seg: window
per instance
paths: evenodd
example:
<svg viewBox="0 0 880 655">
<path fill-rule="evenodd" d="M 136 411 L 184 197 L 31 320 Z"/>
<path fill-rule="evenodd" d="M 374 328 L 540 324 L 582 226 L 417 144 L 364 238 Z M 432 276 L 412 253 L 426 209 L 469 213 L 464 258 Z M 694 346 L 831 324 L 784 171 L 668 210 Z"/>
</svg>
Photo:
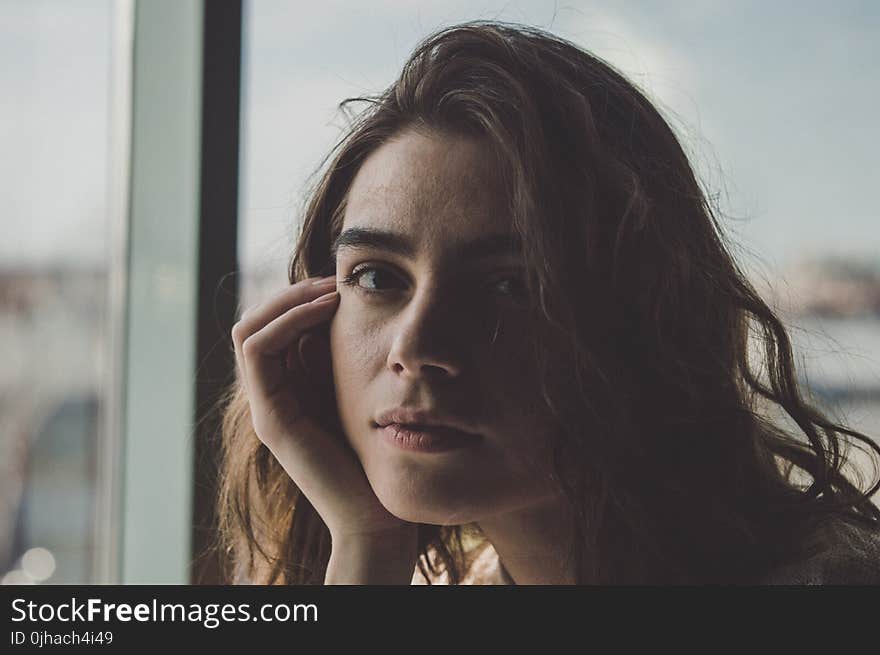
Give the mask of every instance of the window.
<svg viewBox="0 0 880 655">
<path fill-rule="evenodd" d="M 521 22 L 547 28 L 606 59 L 649 93 L 676 130 L 710 195 L 721 202 L 722 224 L 736 246 L 735 254 L 795 332 L 802 375 L 823 407 L 839 411 L 857 429 L 880 438 L 880 242 L 873 194 L 878 130 L 872 111 L 880 98 L 871 63 L 880 56 L 876 35 L 880 13 L 866 11 L 857 3 L 813 8 L 794 21 L 783 7 L 686 6 L 674 12 L 666 5 L 611 2 L 528 3 L 488 2 L 477 8 L 467 2 L 376 2 L 361 6 L 332 1 L 305 6 L 280 0 L 246 1 L 245 20 L 240 253 L 245 307 L 286 285 L 286 269 L 313 174 L 347 124 L 336 104 L 346 98 L 378 93 L 390 84 L 415 44 L 438 28 L 469 20 L 488 19 Z"/>
<path fill-rule="evenodd" d="M 722 199 L 723 221 L 744 264 L 794 329 L 802 374 L 818 401 L 870 436 L 880 436 L 880 242 L 872 193 L 877 130 L 872 112 L 879 98 L 871 63 L 878 59 L 878 15 L 854 3 L 814 8 L 794 22 L 782 7 L 688 9 L 688 21 L 666 7 L 592 2 L 555 6 L 490 2 L 478 11 L 466 2 L 291 3 L 284 0 L 247 1 L 240 3 L 193 0 L 31 0 L 0 3 L 0 54 L 9 65 L 0 69 L 4 237 L 0 242 L 0 574 L 3 583 L 185 583 L 197 579 L 198 555 L 209 535 L 213 428 L 197 420 L 234 370 L 227 339 L 240 283 L 245 307 L 286 284 L 286 269 L 313 174 L 346 127 L 336 105 L 344 98 L 378 92 L 389 84 L 418 40 L 442 26 L 480 18 L 532 23 L 577 42 L 614 64 L 645 89 L 677 129 L 711 196 Z M 240 168 L 238 164 L 239 88 L 242 102 Z"/>
<path fill-rule="evenodd" d="M 109 0 L 94 2 L 17 2 L 0 4 L 0 45 L 4 62 L 15 62 L 0 71 L 4 99 L 0 107 L 3 148 L 1 197 L 4 208 L 4 237 L 0 243 L 0 359 L 0 500 L 0 575 L 4 583 L 82 584 L 106 581 L 114 555 L 110 519 L 112 457 L 119 452 L 108 425 L 115 401 L 111 345 L 113 334 L 112 273 L 116 258 L 114 236 L 125 217 L 116 212 L 118 184 L 126 184 L 112 173 L 119 162 L 112 148 L 112 131 L 119 107 L 111 73 L 114 48 L 114 20 L 120 17 Z"/>
</svg>

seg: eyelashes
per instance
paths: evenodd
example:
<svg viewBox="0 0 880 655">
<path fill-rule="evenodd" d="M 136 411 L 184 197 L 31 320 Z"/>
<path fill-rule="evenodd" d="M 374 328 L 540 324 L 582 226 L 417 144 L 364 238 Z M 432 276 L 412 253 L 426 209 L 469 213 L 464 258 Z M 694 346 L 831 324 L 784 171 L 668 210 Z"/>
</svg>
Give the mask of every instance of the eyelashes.
<svg viewBox="0 0 880 655">
<path fill-rule="evenodd" d="M 396 278 L 394 274 L 382 268 L 370 265 L 359 265 L 354 268 L 351 273 L 343 277 L 342 283 L 348 286 L 370 293 L 380 293 L 387 292 L 387 289 L 373 289 L 361 286 L 359 282 L 365 273 L 370 273 L 383 275 L 383 277 Z"/>
<path fill-rule="evenodd" d="M 363 264 L 353 268 L 351 272 L 341 279 L 341 283 L 364 293 L 372 295 L 388 294 L 403 290 L 406 284 L 398 275 L 385 268 L 369 264 Z M 503 290 L 497 295 L 520 302 L 524 302 L 526 294 L 525 284 L 520 276 L 508 274 L 484 285 L 486 289 L 490 293 L 503 285 Z M 365 287 L 360 284 L 361 279 L 372 277 L 374 286 L 383 286 L 383 281 L 389 280 L 398 286 L 390 288 L 375 288 Z M 378 278 L 379 282 L 374 281 Z"/>
</svg>

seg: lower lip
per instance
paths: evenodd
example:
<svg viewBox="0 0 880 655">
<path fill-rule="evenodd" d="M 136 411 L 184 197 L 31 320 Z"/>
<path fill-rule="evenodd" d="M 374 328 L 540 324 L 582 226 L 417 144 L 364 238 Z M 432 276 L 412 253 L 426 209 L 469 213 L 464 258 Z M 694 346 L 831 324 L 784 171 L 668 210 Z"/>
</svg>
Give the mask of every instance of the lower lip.
<svg viewBox="0 0 880 655">
<path fill-rule="evenodd" d="M 479 436 L 444 427 L 420 427 L 416 428 L 404 426 L 399 424 L 392 424 L 378 428 L 382 435 L 383 439 L 392 445 L 403 450 L 426 453 L 437 453 L 471 446 L 479 441 Z"/>
</svg>

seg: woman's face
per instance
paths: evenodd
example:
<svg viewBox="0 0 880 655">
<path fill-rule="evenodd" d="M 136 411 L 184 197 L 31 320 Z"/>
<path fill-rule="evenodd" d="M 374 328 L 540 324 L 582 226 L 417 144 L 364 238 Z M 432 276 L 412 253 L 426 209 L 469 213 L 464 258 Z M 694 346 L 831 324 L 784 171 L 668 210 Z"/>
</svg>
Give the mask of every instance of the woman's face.
<svg viewBox="0 0 880 655">
<path fill-rule="evenodd" d="M 332 362 L 339 414 L 345 434 L 359 458 L 375 494 L 393 515 L 410 522 L 451 525 L 468 523 L 545 502 L 554 496 L 548 483 L 549 447 L 553 426 L 539 402 L 529 326 L 532 310 L 524 302 L 524 270 L 519 248 L 510 246 L 514 237 L 495 164 L 481 141 L 408 130 L 382 145 L 364 163 L 353 182 L 336 251 L 337 286 L 342 297 L 330 327 Z M 427 451 L 402 448 L 393 438 L 396 428 L 377 427 L 383 412 L 401 407 L 433 411 L 457 423 L 473 436 L 452 441 L 452 449 Z"/>
</svg>

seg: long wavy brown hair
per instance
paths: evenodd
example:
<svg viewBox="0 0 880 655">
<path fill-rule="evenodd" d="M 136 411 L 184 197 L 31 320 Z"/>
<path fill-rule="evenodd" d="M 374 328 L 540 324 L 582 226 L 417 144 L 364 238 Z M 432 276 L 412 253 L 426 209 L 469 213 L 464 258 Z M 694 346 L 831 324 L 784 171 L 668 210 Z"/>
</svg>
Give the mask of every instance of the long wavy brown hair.
<svg viewBox="0 0 880 655">
<path fill-rule="evenodd" d="M 868 437 L 826 418 L 799 387 L 787 330 L 734 260 L 716 215 L 673 131 L 646 97 L 608 64 L 572 44 L 542 30 L 504 23 L 474 22 L 443 30 L 422 42 L 404 66 L 399 78 L 381 95 L 344 101 L 367 103 L 328 158 L 310 199 L 289 268 L 289 282 L 334 272 L 331 245 L 341 228 L 348 188 L 365 159 L 392 136 L 409 127 L 478 138 L 497 156 L 528 269 L 527 290 L 547 334 L 533 344 L 543 399 L 560 426 L 555 452 L 556 478 L 576 517 L 574 557 L 578 583 L 682 583 L 751 581 L 778 565 L 818 552 L 841 521 L 877 529 L 880 512 L 869 500 L 880 484 L 845 471 L 849 445 L 869 454 L 876 479 L 878 447 Z M 253 431 L 245 392 L 238 382 L 229 390 L 223 413 L 218 542 L 228 581 L 291 584 L 322 584 L 330 552 L 330 534 L 318 515 Z M 445 571 L 451 584 L 459 583 L 482 536 L 477 526 L 420 525 L 420 571 L 429 579 Z"/>
</svg>

